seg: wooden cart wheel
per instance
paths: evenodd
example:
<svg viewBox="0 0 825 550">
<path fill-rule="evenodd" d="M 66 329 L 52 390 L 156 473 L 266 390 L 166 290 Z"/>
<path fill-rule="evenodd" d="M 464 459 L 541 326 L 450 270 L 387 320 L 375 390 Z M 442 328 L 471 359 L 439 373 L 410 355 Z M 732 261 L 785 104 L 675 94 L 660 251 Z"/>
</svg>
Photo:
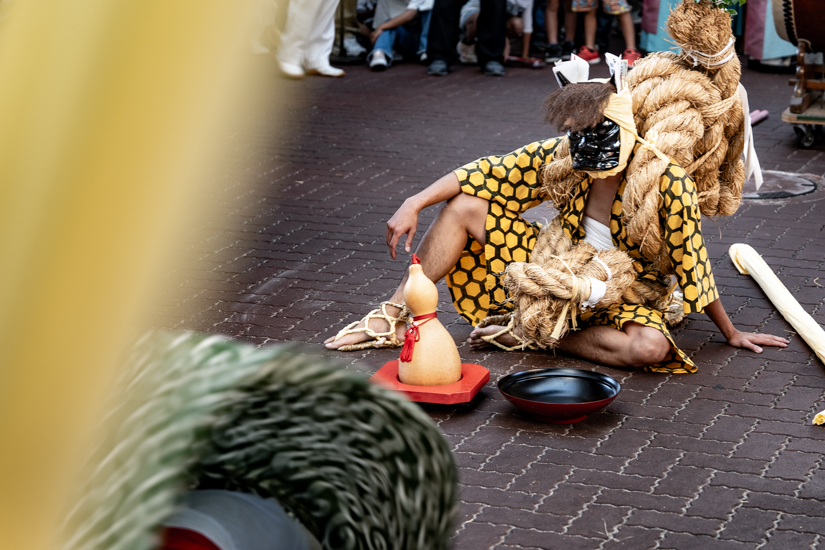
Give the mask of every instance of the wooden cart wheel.
<svg viewBox="0 0 825 550">
<path fill-rule="evenodd" d="M 801 148 L 810 148 L 814 144 L 815 138 L 812 125 L 803 125 L 797 124 L 793 126 L 796 135 L 797 143 Z"/>
</svg>

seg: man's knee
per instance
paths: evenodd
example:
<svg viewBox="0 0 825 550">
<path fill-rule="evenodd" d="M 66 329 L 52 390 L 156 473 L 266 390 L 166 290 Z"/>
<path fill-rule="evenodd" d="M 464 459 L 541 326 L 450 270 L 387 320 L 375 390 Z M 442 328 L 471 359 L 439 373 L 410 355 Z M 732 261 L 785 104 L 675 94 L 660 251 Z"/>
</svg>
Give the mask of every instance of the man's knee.
<svg viewBox="0 0 825 550">
<path fill-rule="evenodd" d="M 485 236 L 486 220 L 489 207 L 489 201 L 481 198 L 463 193 L 460 193 L 447 201 L 441 215 L 447 216 L 456 224 L 462 227 L 471 235 L 482 244 L 484 244 Z"/>
<path fill-rule="evenodd" d="M 463 218 L 475 218 L 481 216 L 486 216 L 489 206 L 489 202 L 479 197 L 461 192 L 447 201 L 445 208 L 453 214 L 457 215 Z"/>
<path fill-rule="evenodd" d="M 633 339 L 632 344 L 630 362 L 632 367 L 644 367 L 660 363 L 666 358 L 671 349 L 671 343 L 664 334 L 655 328 L 640 326 L 632 334 Z"/>
</svg>

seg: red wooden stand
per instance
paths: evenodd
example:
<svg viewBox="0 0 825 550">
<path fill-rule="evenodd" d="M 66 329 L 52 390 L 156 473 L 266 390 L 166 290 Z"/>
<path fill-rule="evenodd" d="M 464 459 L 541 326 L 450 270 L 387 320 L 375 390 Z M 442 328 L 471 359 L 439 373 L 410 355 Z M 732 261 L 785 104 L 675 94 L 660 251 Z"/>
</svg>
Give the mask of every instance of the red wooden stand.
<svg viewBox="0 0 825 550">
<path fill-rule="evenodd" d="M 462 378 L 456 383 L 434 386 L 422 386 L 402 384 L 398 378 L 398 360 L 393 360 L 381 367 L 369 380 L 382 386 L 405 394 L 410 400 L 417 402 L 443 404 L 454 404 L 470 402 L 480 390 L 483 385 L 489 381 L 490 377 L 489 371 L 481 365 L 462 363 Z"/>
</svg>

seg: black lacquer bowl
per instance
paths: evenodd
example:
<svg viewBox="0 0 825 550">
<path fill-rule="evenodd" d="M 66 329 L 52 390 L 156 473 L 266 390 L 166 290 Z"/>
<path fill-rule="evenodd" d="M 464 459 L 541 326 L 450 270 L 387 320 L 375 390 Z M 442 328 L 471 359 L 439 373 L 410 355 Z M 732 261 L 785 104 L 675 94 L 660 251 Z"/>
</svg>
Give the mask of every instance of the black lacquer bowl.
<svg viewBox="0 0 825 550">
<path fill-rule="evenodd" d="M 529 414 L 537 420 L 548 423 L 563 424 L 575 423 L 584 420 L 587 415 L 601 410 L 614 400 L 621 388 L 620 384 L 611 377 L 600 373 L 576 369 L 556 369 L 550 368 L 524 371 L 508 375 L 499 380 L 498 389 L 515 407 Z"/>
</svg>

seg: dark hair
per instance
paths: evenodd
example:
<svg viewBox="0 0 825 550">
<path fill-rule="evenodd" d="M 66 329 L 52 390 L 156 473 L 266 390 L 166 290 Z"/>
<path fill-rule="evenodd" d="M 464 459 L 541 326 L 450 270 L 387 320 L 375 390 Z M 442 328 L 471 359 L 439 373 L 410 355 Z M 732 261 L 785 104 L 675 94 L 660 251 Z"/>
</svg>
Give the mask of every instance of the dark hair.
<svg viewBox="0 0 825 550">
<path fill-rule="evenodd" d="M 570 84 L 550 94 L 544 101 L 543 105 L 545 121 L 554 126 L 562 133 L 569 131 L 577 132 L 594 126 L 604 121 L 604 111 L 612 94 L 617 93 L 613 84 L 593 82 L 586 83 Z"/>
</svg>

